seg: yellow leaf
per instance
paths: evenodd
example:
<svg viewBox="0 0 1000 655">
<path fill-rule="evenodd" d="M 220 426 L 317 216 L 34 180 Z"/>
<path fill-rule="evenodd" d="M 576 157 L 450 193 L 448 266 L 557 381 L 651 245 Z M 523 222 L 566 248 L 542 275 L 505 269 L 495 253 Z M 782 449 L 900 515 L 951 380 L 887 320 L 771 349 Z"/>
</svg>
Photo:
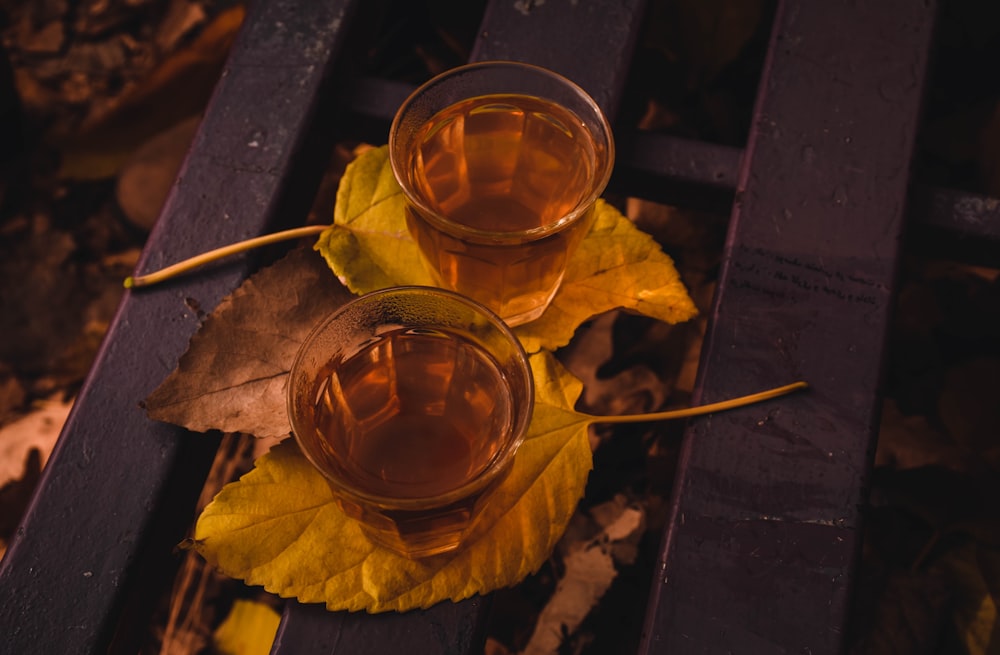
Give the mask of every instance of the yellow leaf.
<svg viewBox="0 0 1000 655">
<path fill-rule="evenodd" d="M 956 632 L 964 647 L 964 651 L 972 655 L 985 655 L 996 652 L 1000 645 L 997 641 L 1000 630 L 997 608 L 1000 598 L 1000 550 L 985 544 L 970 542 L 948 551 L 933 568 L 944 571 L 956 599 L 951 608 Z"/>
<path fill-rule="evenodd" d="M 341 513 L 324 478 L 313 468 L 291 440 L 286 440 L 257 461 L 255 469 L 236 482 L 226 486 L 201 515 L 196 526 L 194 547 L 225 574 L 303 602 L 322 602 L 331 610 L 401 611 L 427 607 L 448 598 L 454 601 L 515 584 L 541 566 L 561 536 L 583 492 L 592 463 L 586 428 L 593 418 L 573 410 L 583 386 L 548 353 L 539 353 L 530 358 L 536 382 L 536 405 L 530 430 L 516 457 L 513 470 L 498 489 L 466 544 L 454 553 L 413 561 L 369 542 L 357 522 Z"/>
<path fill-rule="evenodd" d="M 237 599 L 227 617 L 214 633 L 214 640 L 217 651 L 222 655 L 267 655 L 270 651 L 279 626 L 280 615 L 265 603 Z"/>
<path fill-rule="evenodd" d="M 567 344 L 580 324 L 595 315 L 615 308 L 627 308 L 670 323 L 684 322 L 698 313 L 672 261 L 651 237 L 641 231 L 611 205 L 598 200 L 597 219 L 570 262 L 564 280 L 551 305 L 540 318 L 515 330 L 527 350 L 532 353 L 542 349 L 554 350 Z M 404 212 L 405 199 L 391 172 L 386 146 L 367 150 L 347 168 L 338 191 L 332 226 L 320 236 L 316 246 L 336 274 L 352 292 L 360 294 L 389 286 L 404 284 L 433 285 L 433 279 L 425 267 L 418 248 L 407 231 Z"/>
<path fill-rule="evenodd" d="M 400 284 L 433 285 L 434 281 L 424 266 L 418 247 L 407 231 L 404 212 L 405 200 L 388 164 L 387 147 L 366 150 L 347 167 L 339 185 L 334 210 L 334 224 L 319 237 L 316 246 L 334 272 L 353 293 L 361 294 Z"/>
<path fill-rule="evenodd" d="M 516 331 L 525 348 L 532 352 L 540 348 L 553 349 L 568 344 L 578 326 L 596 314 L 618 308 L 630 309 L 668 323 L 685 322 L 698 313 L 683 284 L 671 258 L 662 251 L 654 239 L 634 226 L 632 222 L 609 204 L 598 201 L 596 221 L 569 263 L 564 280 L 548 309 L 535 321 L 518 327 Z"/>
</svg>

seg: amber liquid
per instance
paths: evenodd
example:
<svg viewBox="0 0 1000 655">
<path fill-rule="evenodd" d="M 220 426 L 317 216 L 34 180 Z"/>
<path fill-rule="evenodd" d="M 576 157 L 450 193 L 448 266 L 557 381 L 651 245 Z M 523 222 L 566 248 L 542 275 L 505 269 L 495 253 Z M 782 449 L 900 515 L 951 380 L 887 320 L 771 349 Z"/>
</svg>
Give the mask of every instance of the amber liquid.
<svg viewBox="0 0 1000 655">
<path fill-rule="evenodd" d="M 429 498 L 455 490 L 482 474 L 510 435 L 513 414 L 509 389 L 495 362 L 479 348 L 451 334 L 421 330 L 401 330 L 383 337 L 343 363 L 324 381 L 315 410 L 315 424 L 333 465 L 350 485 L 366 494 L 398 498 Z M 421 529 L 416 523 L 408 529 Z"/>
<path fill-rule="evenodd" d="M 413 209 L 408 209 L 408 226 L 440 284 L 483 302 L 512 325 L 534 319 L 544 310 L 560 284 L 568 258 L 592 223 L 591 211 L 540 239 L 515 234 L 554 224 L 578 207 L 593 189 L 600 156 L 592 138 L 576 116 L 558 105 L 530 96 L 497 95 L 480 97 L 457 103 L 436 114 L 417 134 L 409 168 L 413 188 L 434 212 L 464 227 L 494 233 L 490 236 L 474 236 L 437 225 Z"/>
</svg>

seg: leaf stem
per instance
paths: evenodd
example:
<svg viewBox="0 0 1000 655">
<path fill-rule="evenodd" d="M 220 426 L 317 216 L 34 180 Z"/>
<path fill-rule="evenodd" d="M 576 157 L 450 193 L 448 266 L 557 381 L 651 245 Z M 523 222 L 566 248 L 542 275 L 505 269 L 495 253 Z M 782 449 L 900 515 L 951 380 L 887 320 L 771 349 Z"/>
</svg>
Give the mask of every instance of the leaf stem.
<svg viewBox="0 0 1000 655">
<path fill-rule="evenodd" d="M 741 407 L 777 397 L 799 390 L 807 388 L 808 384 L 802 380 L 790 384 L 736 398 L 694 407 L 652 413 L 610 416 L 592 416 L 591 423 L 602 423 L 613 424 L 655 421 L 675 419 L 701 415 Z"/>
<path fill-rule="evenodd" d="M 256 248 L 287 240 L 318 234 L 330 227 L 325 225 L 312 225 L 282 231 L 249 239 L 225 246 L 203 253 L 156 271 L 152 273 L 127 277 L 124 281 L 124 288 L 143 287 L 159 283 L 220 259 Z"/>
</svg>

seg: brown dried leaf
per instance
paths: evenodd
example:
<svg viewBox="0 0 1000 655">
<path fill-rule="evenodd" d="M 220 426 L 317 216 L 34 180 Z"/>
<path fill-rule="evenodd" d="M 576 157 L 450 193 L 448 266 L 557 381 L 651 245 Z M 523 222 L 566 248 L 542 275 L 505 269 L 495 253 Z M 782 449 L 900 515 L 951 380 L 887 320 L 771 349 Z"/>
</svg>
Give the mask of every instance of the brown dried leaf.
<svg viewBox="0 0 1000 655">
<path fill-rule="evenodd" d="M 895 400 L 887 399 L 882 406 L 881 420 L 874 466 L 898 469 L 910 469 L 936 465 L 955 471 L 963 471 L 969 464 L 969 455 L 959 444 L 940 428 L 931 423 L 925 415 L 904 415 Z"/>
<path fill-rule="evenodd" d="M 568 532 L 562 545 L 565 551 L 563 558 L 564 573 L 553 595 L 541 613 L 531 638 L 523 653 L 527 655 L 556 655 L 559 651 L 565 635 L 574 633 L 608 589 L 617 576 L 616 562 L 620 560 L 619 546 L 635 541 L 641 536 L 645 521 L 642 509 L 628 504 L 623 495 L 591 509 L 591 521 L 600 529 L 597 534 L 583 540 L 574 540 Z M 627 553 L 631 550 L 624 547 L 623 552 Z"/>
<path fill-rule="evenodd" d="M 239 4 L 219 14 L 190 45 L 174 53 L 149 74 L 147 78 L 117 99 L 112 106 L 96 109 L 97 113 L 85 121 L 77 135 L 55 135 L 55 139 L 62 143 L 63 157 L 60 175 L 74 179 L 97 179 L 113 176 L 140 144 L 181 121 L 202 112 L 218 80 L 232 44 L 245 15 L 245 9 Z"/>
<path fill-rule="evenodd" d="M 52 450 L 73 404 L 73 398 L 65 399 L 58 393 L 46 399 L 35 403 L 31 411 L 22 417 L 0 428 L 0 486 L 21 478 L 25 472 L 25 462 L 30 458 L 32 450 L 40 454 L 40 463 L 44 465 Z"/>
<path fill-rule="evenodd" d="M 997 401 L 997 389 L 1000 384 L 1000 357 L 987 355 L 973 358 L 953 366 L 945 375 L 944 384 L 939 402 L 938 410 L 946 428 L 956 442 L 973 453 L 983 453 L 996 446 L 997 435 L 1000 430 L 1000 405 Z"/>
<path fill-rule="evenodd" d="M 284 410 L 285 383 L 291 363 L 300 345 L 312 327 L 352 296 L 330 273 L 322 258 L 307 248 L 300 248 L 247 280 L 212 312 L 196 335 L 174 371 L 146 400 L 146 409 L 151 418 L 176 424 L 197 431 L 217 430 L 248 433 L 261 438 L 286 436 L 291 430 Z"/>
<path fill-rule="evenodd" d="M 647 45 L 665 49 L 670 57 L 677 57 L 685 64 L 692 86 L 703 86 L 708 84 L 729 64 L 735 61 L 752 36 L 762 17 L 764 5 L 758 0 L 678 0 L 674 2 L 658 4 L 653 7 L 646 32 Z"/>
</svg>

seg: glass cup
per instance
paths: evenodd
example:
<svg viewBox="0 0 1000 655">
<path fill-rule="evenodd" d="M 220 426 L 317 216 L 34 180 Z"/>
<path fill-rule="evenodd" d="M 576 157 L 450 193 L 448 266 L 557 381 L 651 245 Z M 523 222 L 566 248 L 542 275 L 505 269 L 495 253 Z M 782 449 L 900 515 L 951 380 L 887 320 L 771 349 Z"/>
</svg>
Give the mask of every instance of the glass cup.
<svg viewBox="0 0 1000 655">
<path fill-rule="evenodd" d="M 569 257 L 592 225 L 594 204 L 608 183 L 614 160 L 614 147 L 610 127 L 598 104 L 577 85 L 552 71 L 523 63 L 498 61 L 467 65 L 450 70 L 425 83 L 403 102 L 392 123 L 388 140 L 391 168 L 407 199 L 407 225 L 438 285 L 462 293 L 491 308 L 511 326 L 534 320 L 543 313 L 561 284 Z"/>
<path fill-rule="evenodd" d="M 411 558 L 424 557 L 456 549 L 509 469 L 527 429 L 533 409 L 533 381 L 527 357 L 521 345 L 501 319 L 480 304 L 447 290 L 424 287 L 395 287 L 360 296 L 335 311 L 311 332 L 296 355 L 288 381 L 288 412 L 293 432 L 304 454 L 327 479 L 342 510 L 358 521 L 372 540 Z"/>
</svg>

